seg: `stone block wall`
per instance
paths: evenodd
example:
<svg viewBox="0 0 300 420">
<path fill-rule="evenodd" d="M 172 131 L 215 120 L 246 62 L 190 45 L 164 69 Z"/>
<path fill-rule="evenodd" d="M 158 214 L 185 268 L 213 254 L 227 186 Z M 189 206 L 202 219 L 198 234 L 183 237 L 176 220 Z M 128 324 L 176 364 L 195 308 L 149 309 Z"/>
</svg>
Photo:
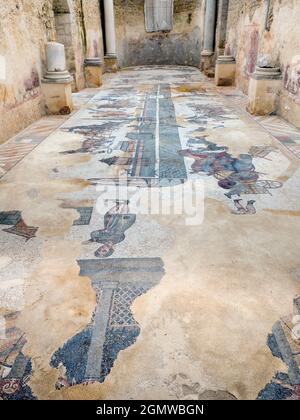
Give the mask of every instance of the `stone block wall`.
<svg viewBox="0 0 300 420">
<path fill-rule="evenodd" d="M 295 125 L 300 128 L 300 27 L 299 23 L 300 11 L 300 2 L 296 0 L 270 0 L 270 8 L 268 17 L 267 8 L 268 0 L 229 0 L 229 10 L 227 28 L 226 52 L 235 56 L 237 61 L 237 70 L 236 85 L 246 93 L 248 92 L 249 76 L 254 71 L 258 55 L 271 54 L 273 61 L 279 65 L 283 74 L 283 79 L 280 91 L 278 113 Z"/>
<path fill-rule="evenodd" d="M 117 44 L 119 64 L 121 67 L 125 66 L 157 64 L 171 64 L 199 66 L 200 60 L 202 32 L 201 28 L 203 19 L 201 11 L 203 6 L 203 0 L 174 0 L 174 7 L 173 30 L 170 32 L 161 32 L 147 33 L 145 27 L 144 0 L 115 0 L 116 25 L 117 33 Z"/>
</svg>

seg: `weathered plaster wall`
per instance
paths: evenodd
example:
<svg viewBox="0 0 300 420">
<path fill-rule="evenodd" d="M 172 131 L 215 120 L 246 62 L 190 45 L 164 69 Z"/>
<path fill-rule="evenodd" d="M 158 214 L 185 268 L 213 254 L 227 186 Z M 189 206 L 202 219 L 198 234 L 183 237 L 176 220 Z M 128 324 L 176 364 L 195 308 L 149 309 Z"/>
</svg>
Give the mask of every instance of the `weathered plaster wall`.
<svg viewBox="0 0 300 420">
<path fill-rule="evenodd" d="M 41 90 L 41 80 L 45 67 L 45 45 L 47 41 L 57 39 L 58 28 L 55 24 L 55 19 L 53 10 L 55 0 L 15 0 L 0 1 L 0 136 L 0 144 L 43 115 L 45 111 L 44 102 Z M 64 0 L 70 10 L 71 23 L 69 36 L 72 42 L 73 60 L 74 67 L 70 69 L 74 75 L 75 80 L 74 87 L 79 90 L 85 87 L 83 62 L 86 54 L 93 57 L 102 53 L 102 39 L 99 7 L 98 0 Z M 60 41 L 67 41 L 60 32 Z"/>
<path fill-rule="evenodd" d="M 237 60 L 237 76 L 236 85 L 247 94 L 250 74 L 254 71 L 257 59 L 260 54 L 271 54 L 273 59 L 281 68 L 283 75 L 283 80 L 278 103 L 278 112 L 296 126 L 300 128 L 300 28 L 299 24 L 300 4 L 298 0 L 270 0 L 271 9 L 267 21 L 270 31 L 265 29 L 268 2 L 263 0 L 230 0 L 227 33 L 226 52 L 234 55 Z"/>
<path fill-rule="evenodd" d="M 40 84 L 41 75 L 45 57 L 44 46 L 47 40 L 47 33 L 46 28 L 51 26 L 50 15 L 50 2 L 30 0 L 22 1 L 11 1 L 0 2 L 0 57 L 1 61 L 0 80 L 0 143 L 4 141 L 44 113 Z"/>
<path fill-rule="evenodd" d="M 151 64 L 173 64 L 199 66 L 200 62 L 201 42 L 201 6 L 203 2 L 200 0 L 174 0 L 174 9 L 173 30 L 170 32 L 147 33 L 145 29 L 144 4 L 144 0 L 115 0 L 118 57 L 120 67 L 125 66 Z"/>
</svg>

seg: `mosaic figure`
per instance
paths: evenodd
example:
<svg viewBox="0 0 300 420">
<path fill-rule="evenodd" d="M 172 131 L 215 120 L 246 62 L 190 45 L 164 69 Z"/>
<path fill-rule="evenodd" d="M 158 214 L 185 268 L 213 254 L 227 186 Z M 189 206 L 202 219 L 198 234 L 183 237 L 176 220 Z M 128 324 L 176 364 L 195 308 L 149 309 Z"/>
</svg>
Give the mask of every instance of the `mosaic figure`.
<svg viewBox="0 0 300 420">
<path fill-rule="evenodd" d="M 115 206 L 109 211 L 105 214 L 104 219 L 104 229 L 98 230 L 91 233 L 91 238 L 90 242 L 94 242 L 102 244 L 100 248 L 95 252 L 95 256 L 101 258 L 106 258 L 110 256 L 114 253 L 114 246 L 119 243 L 125 240 L 125 232 L 135 223 L 136 219 L 136 215 L 129 213 L 129 202 L 117 202 Z"/>
<path fill-rule="evenodd" d="M 59 369 L 62 365 L 66 370 L 66 376 L 59 379 L 55 387 L 59 389 L 65 386 L 70 386 L 84 383 L 103 382 L 111 370 L 119 352 L 132 345 L 136 340 L 140 332 L 140 328 L 133 316 L 130 308 L 135 299 L 145 293 L 159 283 L 164 273 L 163 261 L 159 258 L 127 258 L 122 259 L 94 260 L 85 260 L 79 261 L 80 275 L 84 277 L 90 277 L 97 297 L 97 305 L 91 323 L 81 332 L 72 338 L 54 354 L 51 360 L 51 366 Z"/>
<path fill-rule="evenodd" d="M 14 326 L 19 313 L 12 313 L 5 316 L 6 326 L 6 338 L 3 340 L 0 339 L 0 399 L 5 400 L 35 400 L 36 398 L 27 384 L 32 374 L 32 367 L 31 360 L 22 353 L 22 350 L 26 343 L 26 340 L 23 333 L 19 329 Z"/>
<path fill-rule="evenodd" d="M 63 128 L 62 131 L 78 134 L 84 136 L 85 140 L 83 141 L 82 145 L 79 149 L 62 152 L 62 154 L 90 153 L 109 153 L 112 151 L 111 148 L 115 138 L 111 135 L 113 130 L 117 128 L 121 124 L 117 122 L 109 122 L 101 125 L 94 124 L 90 125 L 77 126 L 68 128 Z"/>
<path fill-rule="evenodd" d="M 273 356 L 282 360 L 286 365 L 288 369 L 287 373 L 277 372 L 271 382 L 267 384 L 265 388 L 260 392 L 257 399 L 262 400 L 300 400 L 300 362 L 299 358 L 300 352 L 300 338 L 298 333 L 297 337 L 293 332 L 295 327 L 296 327 L 299 334 L 300 326 L 300 325 L 297 326 L 294 321 L 298 321 L 300 314 L 300 299 L 299 297 L 294 300 L 295 311 L 298 315 L 293 315 L 283 318 L 274 325 L 272 332 L 268 337 L 268 346 Z"/>
<path fill-rule="evenodd" d="M 224 195 L 230 199 L 235 195 L 240 196 L 243 194 L 268 194 L 271 189 L 276 189 L 282 187 L 282 183 L 274 181 L 264 180 L 260 180 L 260 175 L 255 169 L 253 162 L 253 158 L 251 154 L 240 154 L 237 158 L 232 156 L 228 151 L 228 147 L 224 146 L 220 146 L 206 139 L 206 137 L 199 137 L 188 141 L 188 148 L 179 152 L 182 156 L 194 159 L 194 162 L 191 167 L 193 174 L 205 173 L 209 176 L 214 176 L 218 181 L 218 185 L 223 189 L 229 191 Z"/>
<path fill-rule="evenodd" d="M 246 207 L 243 206 L 241 198 L 236 200 L 234 200 L 235 209 L 233 210 L 232 211 L 233 214 L 239 215 L 256 214 L 256 210 L 254 206 L 255 202 L 254 200 L 248 200 Z"/>
</svg>

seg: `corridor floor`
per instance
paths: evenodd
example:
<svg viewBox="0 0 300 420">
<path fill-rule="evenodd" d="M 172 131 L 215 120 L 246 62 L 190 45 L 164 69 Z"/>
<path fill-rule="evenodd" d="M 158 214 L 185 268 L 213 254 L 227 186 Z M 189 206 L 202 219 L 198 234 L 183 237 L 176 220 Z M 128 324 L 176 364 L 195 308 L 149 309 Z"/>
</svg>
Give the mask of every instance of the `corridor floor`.
<svg viewBox="0 0 300 420">
<path fill-rule="evenodd" d="M 15 165 L 10 165 L 0 180 L 0 399 L 300 399 L 300 261 L 300 162 L 299 157 L 272 136 L 239 106 L 234 93 L 224 95 L 195 68 L 166 66 L 129 68 L 108 77 L 101 88 L 67 120 L 54 123 L 54 130 L 42 142 L 29 137 L 15 147 L 34 143 Z M 141 212 L 135 195 L 144 198 L 153 191 L 159 193 L 161 209 Z M 193 212 L 170 211 L 183 196 L 183 206 L 193 197 Z M 127 180 L 128 198 L 117 195 L 124 190 L 123 180 Z"/>
</svg>

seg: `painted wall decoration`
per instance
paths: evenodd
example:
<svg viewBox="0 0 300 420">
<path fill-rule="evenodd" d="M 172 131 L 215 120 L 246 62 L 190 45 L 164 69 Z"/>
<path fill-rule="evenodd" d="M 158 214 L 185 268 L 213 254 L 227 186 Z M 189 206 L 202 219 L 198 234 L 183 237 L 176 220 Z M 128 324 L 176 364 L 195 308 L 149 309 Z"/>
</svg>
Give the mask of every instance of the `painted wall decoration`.
<svg viewBox="0 0 300 420">
<path fill-rule="evenodd" d="M 51 360 L 51 366 L 58 369 L 62 364 L 66 370 L 66 377 L 60 377 L 56 385 L 58 389 L 67 386 L 85 383 L 98 382 L 102 383 L 111 370 L 119 352 L 132 345 L 136 340 L 140 332 L 140 328 L 133 316 L 130 308 L 135 299 L 140 296 L 159 283 L 164 274 L 164 264 L 160 258 L 120 258 L 122 259 L 83 260 L 79 261 L 80 275 L 90 277 L 97 297 L 97 305 L 91 323 L 81 332 L 72 338 L 54 354 Z"/>
<path fill-rule="evenodd" d="M 241 154 L 237 157 L 233 157 L 229 152 L 228 146 L 220 146 L 210 141 L 205 137 L 199 137 L 189 139 L 187 149 L 181 151 L 180 154 L 188 158 L 192 158 L 194 162 L 191 167 L 193 174 L 206 174 L 209 176 L 214 176 L 218 182 L 218 186 L 226 191 L 225 196 L 230 199 L 235 196 L 239 196 L 247 194 L 271 194 L 271 190 L 282 187 L 282 183 L 270 180 L 261 179 L 261 174 L 256 171 L 253 161 L 253 157 L 261 156 L 264 160 L 273 149 L 267 148 L 252 148 L 249 154 Z M 253 207 L 255 200 L 248 201 L 248 210 L 244 211 L 241 207 L 240 201 L 236 200 L 234 214 L 255 214 Z M 254 156 L 250 154 L 254 152 Z"/>
</svg>

